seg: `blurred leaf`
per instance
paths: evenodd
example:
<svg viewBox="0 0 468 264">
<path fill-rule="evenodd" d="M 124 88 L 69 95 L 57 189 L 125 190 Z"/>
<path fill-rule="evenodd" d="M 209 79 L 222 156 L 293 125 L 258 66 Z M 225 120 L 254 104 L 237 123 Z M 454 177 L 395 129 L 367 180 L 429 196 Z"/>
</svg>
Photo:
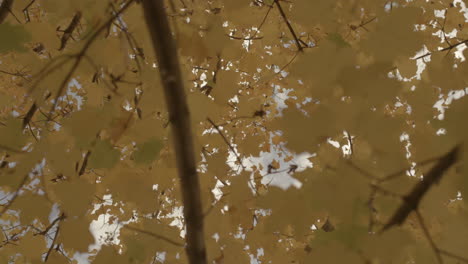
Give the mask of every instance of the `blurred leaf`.
<svg viewBox="0 0 468 264">
<path fill-rule="evenodd" d="M 22 25 L 12 25 L 8 23 L 0 24 L 0 35 L 2 40 L 0 43 L 0 53 L 3 53 L 11 51 L 25 52 L 27 49 L 22 45 L 27 42 L 31 39 L 31 34 L 27 31 L 25 29 Z"/>
<path fill-rule="evenodd" d="M 339 47 L 351 47 L 351 45 L 345 41 L 341 35 L 337 33 L 332 33 L 328 35 L 328 39 L 332 42 L 336 44 Z"/>
<path fill-rule="evenodd" d="M 64 213 L 68 216 L 66 217 L 80 216 L 84 215 L 86 211 L 92 207 L 92 201 L 95 199 L 94 196 L 96 186 L 90 183 L 82 177 L 80 178 L 75 178 L 71 180 L 67 181 L 62 181 L 52 185 L 50 188 L 53 192 L 52 194 L 56 199 Z"/>
<path fill-rule="evenodd" d="M 100 169 L 101 168 L 113 168 L 119 160 L 120 156 L 120 152 L 112 146 L 108 140 L 102 141 L 103 140 L 98 140 L 89 158 L 89 167 Z"/>
<path fill-rule="evenodd" d="M 163 146 L 163 144 L 161 140 L 157 138 L 154 137 L 143 143 L 136 145 L 137 149 L 133 154 L 134 159 L 136 163 L 150 164 L 152 162 L 157 158 Z"/>
<path fill-rule="evenodd" d="M 77 217 L 69 217 L 59 223 L 60 227 L 58 239 L 58 242 L 63 243 L 64 248 L 71 248 L 77 251 L 84 252 L 88 251 L 88 247 L 94 243 L 94 238 L 90 232 L 90 222 L 87 218 L 83 216 Z"/>
<path fill-rule="evenodd" d="M 22 123 L 22 119 L 14 119 L 12 118 L 7 120 L 4 125 L 0 125 L 0 149 L 9 151 L 10 150 L 20 151 L 26 142 L 27 138 L 27 135 L 23 133 Z"/>
</svg>

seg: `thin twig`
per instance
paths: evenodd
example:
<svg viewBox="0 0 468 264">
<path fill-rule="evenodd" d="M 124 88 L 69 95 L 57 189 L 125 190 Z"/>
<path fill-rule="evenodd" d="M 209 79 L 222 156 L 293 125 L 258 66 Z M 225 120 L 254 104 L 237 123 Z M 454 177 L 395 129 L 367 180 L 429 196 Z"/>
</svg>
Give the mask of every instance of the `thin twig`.
<svg viewBox="0 0 468 264">
<path fill-rule="evenodd" d="M 239 37 L 231 35 L 226 34 L 226 36 L 232 39 L 239 40 L 256 40 L 264 38 L 262 37 L 264 36 L 254 37 L 255 36 L 247 37 Z"/>
<path fill-rule="evenodd" d="M 19 71 L 15 72 L 15 73 L 2 70 L 0 70 L 0 73 L 7 74 L 7 75 L 16 76 L 21 78 L 27 81 L 29 81 L 29 79 L 25 77 L 26 75 L 27 74 Z"/>
<path fill-rule="evenodd" d="M 22 153 L 25 151 L 15 149 L 5 145 L 0 144 L 0 149 L 4 149 L 3 150 L 15 153 Z"/>
<path fill-rule="evenodd" d="M 468 263 L 468 258 L 465 258 L 454 254 L 439 248 L 437 250 L 442 254 L 449 257 L 462 261 L 466 263 Z"/>
<path fill-rule="evenodd" d="M 162 240 L 175 246 L 182 247 L 184 247 L 184 244 L 178 242 L 164 236 L 145 230 L 130 226 L 126 225 L 122 227 L 123 228 L 148 235 L 158 239 Z"/>
<path fill-rule="evenodd" d="M 223 198 L 229 195 L 231 193 L 223 193 L 221 197 L 215 202 L 211 204 L 209 208 L 204 212 L 204 217 L 205 217 L 214 209 L 216 205 L 218 205 L 222 198 Z"/>
<path fill-rule="evenodd" d="M 55 244 L 58 237 L 58 235 L 60 228 L 60 223 L 58 223 L 57 226 L 54 237 L 49 248 L 49 249 L 46 254 L 44 258 L 44 262 L 47 262 L 48 259 Z"/>
<path fill-rule="evenodd" d="M 31 21 L 29 13 L 29 9 L 31 6 L 36 0 L 31 0 L 31 1 L 22 11 L 25 17 L 26 23 L 30 22 Z"/>
<path fill-rule="evenodd" d="M 367 206 L 368 206 L 370 212 L 369 215 L 369 222 L 368 231 L 369 233 L 373 233 L 374 231 L 374 227 L 376 222 L 375 215 L 377 213 L 377 209 L 375 208 L 374 203 L 376 197 L 377 191 L 375 188 L 372 188 L 370 194 L 369 193 L 369 198 L 367 202 Z"/>
<path fill-rule="evenodd" d="M 374 190 L 379 192 L 383 194 L 384 195 L 389 196 L 395 198 L 403 199 L 404 197 L 401 195 L 388 190 L 383 188 L 378 185 L 374 184 L 371 184 L 371 186 Z"/>
<path fill-rule="evenodd" d="M 38 142 L 38 138 L 37 137 L 32 129 L 31 124 L 29 123 L 27 124 L 28 128 L 28 129 L 35 140 L 37 142 Z"/>
<path fill-rule="evenodd" d="M 279 2 L 279 0 L 274 0 L 274 2 L 278 9 L 289 30 L 293 37 L 299 52 L 303 50 L 303 48 L 298 38 L 289 21 L 287 18 L 285 13 Z"/>
<path fill-rule="evenodd" d="M 372 174 L 361 168 L 355 164 L 350 160 L 346 160 L 346 163 L 361 174 L 370 180 L 374 181 L 378 181 L 379 179 L 379 178 Z"/>
<path fill-rule="evenodd" d="M 295 52 L 294 56 L 284 65 L 281 67 L 279 71 L 273 74 L 269 77 L 267 78 L 270 79 L 266 82 L 267 84 L 269 80 L 270 80 L 277 75 L 281 74 L 281 72 L 289 66 L 295 59 L 299 53 L 300 52 Z M 263 78 L 259 78 L 259 80 L 255 82 L 258 83 L 261 81 L 265 81 L 264 80 Z"/>
<path fill-rule="evenodd" d="M 140 56 L 144 61 L 145 57 L 143 53 L 142 54 L 142 49 L 138 44 L 132 33 L 128 31 L 128 29 L 119 18 L 118 20 L 117 18 L 118 24 L 114 22 L 113 24 L 123 32 L 132 51 L 135 55 L 135 59 L 138 71 L 141 72 L 141 65 L 139 59 Z M 118 12 L 117 11 L 114 7 L 112 4 L 112 8 L 114 12 Z"/>
<path fill-rule="evenodd" d="M 264 37 L 256 37 L 256 35 L 257 35 L 264 24 L 265 23 L 268 16 L 273 7 L 274 6 L 268 6 L 268 9 L 262 20 L 259 25 L 259 26 L 256 27 L 254 34 L 250 37 L 238 37 L 231 35 L 229 35 L 227 36 L 233 39 L 242 40 L 255 40 L 263 38 Z"/>
<path fill-rule="evenodd" d="M 34 236 L 39 235 L 46 235 L 50 230 L 57 222 L 62 220 L 66 218 L 66 215 L 63 213 L 60 215 L 52 221 L 50 225 L 44 230 L 35 234 L 34 235 Z"/>
<path fill-rule="evenodd" d="M 407 168 L 406 168 L 390 174 L 382 178 L 378 179 L 379 184 L 380 183 L 389 181 L 402 175 L 404 175 L 404 173 L 412 168 L 413 167 L 409 167 Z M 420 166 L 422 165 L 426 165 L 427 164 L 441 159 L 443 157 L 439 156 L 437 157 L 429 158 L 429 159 L 419 162 L 415 163 Z"/>
<path fill-rule="evenodd" d="M 218 134 L 222 137 L 224 142 L 228 145 L 229 148 L 233 153 L 236 157 L 241 167 L 242 166 L 243 168 L 243 164 L 241 159 L 239 155 L 232 145 L 230 143 L 222 132 L 216 124 L 209 118 L 207 118 L 207 121 L 217 130 Z"/>
<path fill-rule="evenodd" d="M 439 251 L 436 245 L 431 236 L 427 227 L 424 222 L 424 220 L 422 216 L 419 211 L 420 210 L 415 210 L 415 212 L 421 227 L 429 243 L 435 254 L 439 264 L 443 264 L 443 261 Z"/>
<path fill-rule="evenodd" d="M 28 93 L 31 93 L 37 87 L 39 83 L 41 83 L 43 79 L 47 77 L 52 73 L 63 66 L 65 64 L 69 61 L 69 59 L 74 57 L 74 55 L 64 54 L 65 55 L 60 55 L 51 59 L 50 61 L 46 63 L 42 69 L 37 73 L 35 75 L 34 79 L 32 83 L 28 89 Z"/>
<path fill-rule="evenodd" d="M 12 198 L 4 205 L 3 204 L 3 208 L 0 212 L 0 217 L 9 209 L 18 196 L 21 189 L 26 183 L 29 177 L 29 174 L 26 174 L 21 181 L 16 190 Z"/>
<path fill-rule="evenodd" d="M 57 93 L 55 97 L 54 102 L 49 114 L 53 113 L 58 103 L 59 98 L 65 90 L 66 86 L 74 73 L 80 64 L 86 53 L 91 46 L 100 34 L 112 23 L 114 19 L 120 15 L 131 6 L 131 4 L 136 0 L 128 0 L 123 6 L 123 7 L 110 18 L 95 31 L 92 34 L 79 52 L 72 56 L 75 58 L 75 62 L 73 64 L 65 77 L 62 81 L 60 85 Z"/>
<path fill-rule="evenodd" d="M 464 40 L 449 46 L 440 50 L 437 50 L 437 52 L 449 51 L 458 46 L 463 44 L 467 44 L 468 43 L 468 39 Z M 424 58 L 433 54 L 433 52 L 428 52 L 424 54 L 415 58 L 414 60 L 418 60 Z"/>
</svg>

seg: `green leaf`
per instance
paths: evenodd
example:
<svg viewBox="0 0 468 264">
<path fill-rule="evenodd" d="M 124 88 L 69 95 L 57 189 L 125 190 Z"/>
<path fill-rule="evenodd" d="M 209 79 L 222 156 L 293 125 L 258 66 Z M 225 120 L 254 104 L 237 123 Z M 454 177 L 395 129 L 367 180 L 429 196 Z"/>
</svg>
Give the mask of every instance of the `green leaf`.
<svg viewBox="0 0 468 264">
<path fill-rule="evenodd" d="M 99 140 L 96 144 L 94 149 L 91 154 L 89 161 L 89 166 L 95 168 L 112 168 L 119 160 L 120 155 L 119 151 L 113 148 L 109 141 L 103 141 Z"/>
<path fill-rule="evenodd" d="M 341 35 L 337 33 L 332 33 L 328 35 L 328 38 L 329 40 L 337 45 L 337 47 L 341 48 L 346 47 L 351 47 L 349 43 L 345 41 Z"/>
<path fill-rule="evenodd" d="M 141 144 L 137 145 L 137 149 L 134 153 L 134 159 L 136 163 L 144 164 L 148 164 L 155 160 L 163 146 L 162 141 L 154 137 L 148 140 L 148 141 Z"/>
<path fill-rule="evenodd" d="M 23 52 L 27 50 L 23 45 L 27 41 L 31 40 L 31 34 L 25 30 L 23 26 L 19 25 L 10 25 L 9 23 L 0 24 L 0 36 L 2 40 L 0 43 L 0 53 L 3 53 L 11 51 L 16 51 Z"/>
</svg>

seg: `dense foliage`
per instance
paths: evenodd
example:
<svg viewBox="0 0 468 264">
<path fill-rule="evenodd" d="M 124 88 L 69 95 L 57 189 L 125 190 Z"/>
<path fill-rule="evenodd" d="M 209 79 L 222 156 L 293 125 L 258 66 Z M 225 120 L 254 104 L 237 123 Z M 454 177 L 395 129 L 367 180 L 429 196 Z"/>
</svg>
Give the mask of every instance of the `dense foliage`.
<svg viewBox="0 0 468 264">
<path fill-rule="evenodd" d="M 194 186 L 193 193 L 202 197 L 204 233 L 208 263 L 468 263 L 468 226 L 466 152 L 468 102 L 467 65 L 464 53 L 468 39 L 468 10 L 464 0 L 210 0 L 167 0 L 165 4 L 183 78 L 192 131 L 186 130 L 186 137 L 193 138 L 195 155 L 200 189 Z M 155 31 L 143 7 L 146 0 L 3 0 L 0 8 L 0 263 L 188 263 L 186 232 L 183 211 L 187 189 L 180 184 L 177 167 L 180 154 L 173 150 L 181 138 L 170 129 L 179 117 L 169 113 L 164 94 L 165 89 L 160 58 L 167 54 L 154 54 L 155 46 L 161 45 L 150 36 Z"/>
</svg>

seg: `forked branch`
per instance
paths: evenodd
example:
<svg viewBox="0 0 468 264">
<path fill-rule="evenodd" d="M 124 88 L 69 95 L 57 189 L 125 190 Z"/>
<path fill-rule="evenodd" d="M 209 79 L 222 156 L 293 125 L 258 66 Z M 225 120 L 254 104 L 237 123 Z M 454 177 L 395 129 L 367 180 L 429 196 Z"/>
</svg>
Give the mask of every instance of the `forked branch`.
<svg viewBox="0 0 468 264">
<path fill-rule="evenodd" d="M 86 58 L 86 53 L 101 33 L 112 24 L 115 19 L 131 6 L 131 4 L 136 0 L 128 0 L 123 6 L 93 32 L 84 44 L 81 50 L 75 54 L 71 55 L 58 56 L 46 65 L 38 74 L 37 78 L 29 90 L 29 92 L 36 88 L 39 83 L 47 76 L 61 67 L 72 59 L 74 60 L 68 72 L 60 83 L 59 87 L 54 99 L 54 102 L 49 113 L 49 118 L 56 108 L 60 98 L 64 92 L 67 85 L 84 58 Z M 82 13 L 76 13 L 71 23 L 65 31 L 61 41 L 63 48 L 78 24 Z"/>
</svg>

